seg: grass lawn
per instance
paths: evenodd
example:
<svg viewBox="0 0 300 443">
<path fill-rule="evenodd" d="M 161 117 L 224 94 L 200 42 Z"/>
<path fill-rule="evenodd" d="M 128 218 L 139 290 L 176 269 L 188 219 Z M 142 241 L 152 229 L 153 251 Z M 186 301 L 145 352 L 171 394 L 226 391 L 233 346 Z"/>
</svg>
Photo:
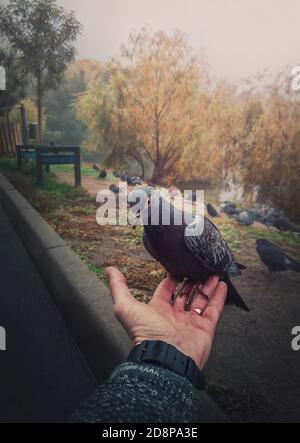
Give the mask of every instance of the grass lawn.
<svg viewBox="0 0 300 443">
<path fill-rule="evenodd" d="M 73 165 L 55 165 L 51 166 L 51 172 L 54 174 L 61 174 L 63 173 L 72 174 L 74 173 L 74 169 Z M 81 162 L 81 172 L 82 176 L 86 176 L 97 177 L 99 176 L 99 171 L 95 171 L 92 167 L 92 164 L 83 162 L 82 164 Z M 108 173 L 106 180 L 108 180 L 106 181 L 112 180 L 116 179 L 115 178 L 112 173 Z M 102 168 L 99 165 L 100 169 Z"/>
</svg>

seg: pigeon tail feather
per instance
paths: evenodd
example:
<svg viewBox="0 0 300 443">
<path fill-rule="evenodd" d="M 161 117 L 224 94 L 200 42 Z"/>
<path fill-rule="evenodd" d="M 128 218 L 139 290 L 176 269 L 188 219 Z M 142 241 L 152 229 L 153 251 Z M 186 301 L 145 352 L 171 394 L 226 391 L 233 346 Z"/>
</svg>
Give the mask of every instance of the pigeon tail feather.
<svg viewBox="0 0 300 443">
<path fill-rule="evenodd" d="M 231 277 L 237 277 L 241 275 L 242 274 L 241 271 L 240 265 L 235 262 L 231 262 L 227 270 L 228 275 Z"/>
<path fill-rule="evenodd" d="M 224 281 L 227 284 L 228 288 L 228 294 L 226 302 L 226 304 L 234 305 L 248 312 L 250 312 L 250 310 L 246 303 L 245 303 L 240 295 L 237 290 L 229 279 Z"/>
<path fill-rule="evenodd" d="M 295 260 L 294 260 L 290 258 L 288 258 L 289 262 L 288 264 L 288 268 L 298 273 L 300 273 L 300 263 Z"/>
</svg>

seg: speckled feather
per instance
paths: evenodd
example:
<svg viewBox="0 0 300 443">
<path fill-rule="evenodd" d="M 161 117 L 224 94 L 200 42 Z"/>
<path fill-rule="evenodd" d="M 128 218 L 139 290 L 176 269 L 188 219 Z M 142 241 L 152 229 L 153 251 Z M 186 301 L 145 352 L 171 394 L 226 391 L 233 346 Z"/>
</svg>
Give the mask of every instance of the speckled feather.
<svg viewBox="0 0 300 443">
<path fill-rule="evenodd" d="M 148 223 L 144 227 L 144 232 L 143 239 L 145 247 L 152 256 L 164 266 L 166 270 L 179 280 L 186 278 L 195 282 L 199 281 L 203 283 L 210 274 L 217 274 L 222 280 L 226 282 L 229 288 L 227 300 L 227 304 L 233 304 L 240 307 L 245 310 L 250 310 L 240 296 L 230 280 L 231 277 L 241 275 L 241 266 L 236 263 L 232 254 L 228 246 L 217 227 L 208 219 L 204 217 L 204 227 L 202 235 L 190 236 L 187 235 L 187 231 L 191 227 L 183 222 L 182 225 L 175 225 L 174 220 L 178 220 L 178 210 L 182 215 L 184 221 L 183 212 L 171 205 L 171 225 L 153 225 L 148 217 Z M 161 198 L 159 210 L 161 214 Z"/>
</svg>

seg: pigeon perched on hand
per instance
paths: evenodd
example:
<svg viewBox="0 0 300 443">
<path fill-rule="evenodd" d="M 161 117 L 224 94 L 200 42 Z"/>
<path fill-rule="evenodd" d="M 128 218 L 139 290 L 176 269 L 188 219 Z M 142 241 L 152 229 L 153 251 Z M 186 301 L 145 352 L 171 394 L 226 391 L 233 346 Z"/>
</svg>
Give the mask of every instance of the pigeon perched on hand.
<svg viewBox="0 0 300 443">
<path fill-rule="evenodd" d="M 265 239 L 258 239 L 256 243 L 257 243 L 257 251 L 262 261 L 267 267 L 270 273 L 275 272 L 291 270 L 300 273 L 300 264 L 295 260 L 287 255 L 281 248 L 276 245 Z"/>
<path fill-rule="evenodd" d="M 145 247 L 152 256 L 164 266 L 167 271 L 179 281 L 184 282 L 177 294 L 173 294 L 172 303 L 177 296 L 182 294 L 183 288 L 186 283 L 193 283 L 194 287 L 186 305 L 186 310 L 190 310 L 193 302 L 199 293 L 206 296 L 201 290 L 203 284 L 210 275 L 217 274 L 228 286 L 227 304 L 235 305 L 249 312 L 248 307 L 231 282 L 231 277 L 241 275 L 241 269 L 246 269 L 245 267 L 236 263 L 231 252 L 217 227 L 205 217 L 198 218 L 204 223 L 203 233 L 199 235 L 192 235 L 195 223 L 187 224 L 185 220 L 191 219 L 180 209 L 169 203 L 159 191 L 148 188 L 143 190 L 147 198 L 142 204 L 143 209 L 139 212 L 139 216 L 142 220 L 144 227 L 143 243 Z M 162 223 L 163 217 L 163 208 L 166 203 L 170 205 L 170 223 L 166 225 Z M 139 191 L 132 191 L 130 201 L 141 202 Z M 159 219 L 153 222 L 151 216 L 156 213 Z M 196 283 L 198 287 L 194 288 Z"/>
</svg>

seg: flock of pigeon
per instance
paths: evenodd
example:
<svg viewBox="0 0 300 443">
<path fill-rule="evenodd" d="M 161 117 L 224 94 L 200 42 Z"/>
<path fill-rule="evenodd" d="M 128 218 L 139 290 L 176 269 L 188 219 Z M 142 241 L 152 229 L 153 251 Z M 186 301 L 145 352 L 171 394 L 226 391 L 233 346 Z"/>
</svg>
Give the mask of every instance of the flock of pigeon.
<svg viewBox="0 0 300 443">
<path fill-rule="evenodd" d="M 274 227 L 281 231 L 289 231 L 300 232 L 299 228 L 291 223 L 278 211 L 274 209 L 251 210 L 247 209 L 242 211 L 238 210 L 235 204 L 228 202 L 226 202 L 221 205 L 221 212 L 236 220 L 241 226 L 251 226 L 256 221 L 270 227 Z M 276 245 L 265 239 L 257 239 L 257 251 L 262 261 L 266 266 L 271 274 L 271 272 L 285 271 L 290 269 L 300 273 L 300 264 L 290 257 L 280 248 Z M 207 213 L 212 217 L 218 217 L 220 216 L 214 207 L 210 204 L 207 204 Z"/>
<path fill-rule="evenodd" d="M 221 211 L 234 219 L 242 226 L 250 226 L 254 224 L 252 223 L 258 222 L 265 225 L 269 227 L 273 227 L 281 231 L 300 232 L 300 228 L 289 221 L 281 212 L 274 208 L 270 208 L 266 206 L 262 206 L 261 208 L 257 209 L 246 209 L 239 211 L 235 205 L 229 202 L 226 202 L 221 205 Z"/>
<path fill-rule="evenodd" d="M 128 185 L 133 186 L 140 186 L 143 184 L 143 180 L 140 177 L 136 176 L 130 177 L 129 175 L 125 174 L 120 174 L 116 172 L 113 173 L 114 177 L 119 179 L 123 182 L 127 182 Z M 99 172 L 99 178 L 102 179 L 106 179 L 108 174 L 106 170 L 105 169 L 101 170 L 97 165 L 93 165 L 93 169 L 98 172 Z M 117 194 L 120 193 L 120 189 L 117 185 L 113 184 L 110 188 L 111 191 Z"/>
</svg>

